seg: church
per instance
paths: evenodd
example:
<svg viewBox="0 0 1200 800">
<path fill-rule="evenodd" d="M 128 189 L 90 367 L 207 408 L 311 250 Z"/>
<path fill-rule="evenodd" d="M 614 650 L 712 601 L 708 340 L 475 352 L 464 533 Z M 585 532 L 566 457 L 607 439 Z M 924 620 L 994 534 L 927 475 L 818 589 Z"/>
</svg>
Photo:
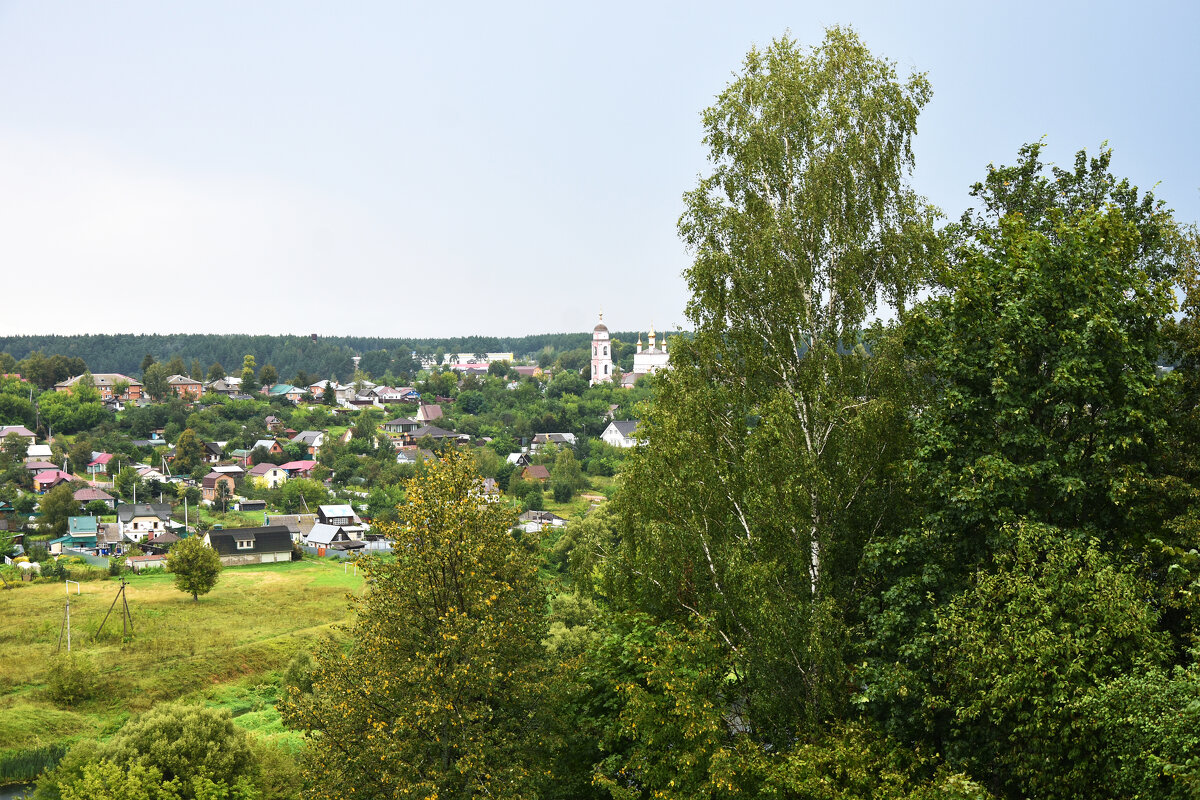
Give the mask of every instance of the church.
<svg viewBox="0 0 1200 800">
<path fill-rule="evenodd" d="M 638 338 L 632 372 L 620 376 L 620 385 L 627 388 L 632 387 L 641 376 L 668 367 L 669 355 L 665 338 L 660 349 L 656 344 L 656 333 L 652 324 L 648 336 L 648 346 L 644 348 L 640 332 Z M 610 334 L 601 314 L 599 323 L 593 329 L 591 372 L 590 385 L 613 382 L 615 373 L 612 357 Z"/>
</svg>

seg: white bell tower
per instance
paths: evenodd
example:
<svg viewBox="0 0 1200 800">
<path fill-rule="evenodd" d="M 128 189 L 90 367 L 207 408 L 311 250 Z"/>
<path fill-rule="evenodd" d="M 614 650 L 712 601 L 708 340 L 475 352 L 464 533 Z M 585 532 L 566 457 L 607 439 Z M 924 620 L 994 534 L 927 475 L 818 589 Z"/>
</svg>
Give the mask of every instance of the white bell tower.
<svg viewBox="0 0 1200 800">
<path fill-rule="evenodd" d="M 609 331 L 603 323 L 603 315 L 601 312 L 599 322 L 593 330 L 590 386 L 603 382 L 612 383 L 613 366 Z"/>
</svg>

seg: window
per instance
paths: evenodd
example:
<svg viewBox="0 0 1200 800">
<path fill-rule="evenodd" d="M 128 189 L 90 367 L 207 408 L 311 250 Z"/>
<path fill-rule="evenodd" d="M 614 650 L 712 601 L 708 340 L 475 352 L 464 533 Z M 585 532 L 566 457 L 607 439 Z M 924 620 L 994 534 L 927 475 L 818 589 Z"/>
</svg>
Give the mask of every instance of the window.
<svg viewBox="0 0 1200 800">
<path fill-rule="evenodd" d="M 604 345 L 603 350 L 603 354 L 604 356 L 608 356 L 608 347 Z"/>
<path fill-rule="evenodd" d="M 236 541 L 236 548 L 240 550 L 253 549 L 253 540 L 248 540 L 240 539 Z"/>
</svg>

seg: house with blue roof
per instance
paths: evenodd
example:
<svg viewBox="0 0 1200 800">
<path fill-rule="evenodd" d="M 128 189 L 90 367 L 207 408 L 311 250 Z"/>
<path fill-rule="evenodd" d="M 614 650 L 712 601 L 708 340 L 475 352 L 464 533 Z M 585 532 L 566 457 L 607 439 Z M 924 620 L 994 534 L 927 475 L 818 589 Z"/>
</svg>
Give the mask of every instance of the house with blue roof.
<svg viewBox="0 0 1200 800">
<path fill-rule="evenodd" d="M 96 518 L 91 516 L 73 516 L 68 519 L 68 533 L 64 536 L 52 540 L 47 543 L 49 551 L 53 554 L 58 555 L 62 553 L 65 548 L 95 551 L 97 544 L 98 524 Z"/>
</svg>

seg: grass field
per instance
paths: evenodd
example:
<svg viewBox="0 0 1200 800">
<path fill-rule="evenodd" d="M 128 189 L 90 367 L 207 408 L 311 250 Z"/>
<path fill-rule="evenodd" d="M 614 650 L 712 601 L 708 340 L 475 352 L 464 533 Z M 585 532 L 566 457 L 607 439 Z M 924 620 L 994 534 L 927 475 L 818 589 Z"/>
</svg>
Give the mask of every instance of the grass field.
<svg viewBox="0 0 1200 800">
<path fill-rule="evenodd" d="M 171 574 L 132 576 L 126 591 L 133 619 L 134 635 L 123 639 L 116 610 L 99 637 L 95 634 L 119 587 L 116 581 L 83 582 L 79 596 L 71 586 L 72 650 L 89 663 L 100 686 L 93 699 L 59 708 L 49 699 L 46 687 L 53 665 L 66 597 L 63 584 L 22 584 L 0 596 L 0 755 L 66 742 L 85 736 L 103 736 L 116 730 L 129 716 L 159 702 L 182 698 L 231 709 L 241 727 L 283 745 L 299 744 L 298 737 L 282 728 L 273 706 L 278 675 L 296 651 L 307 647 L 349 616 L 347 594 L 360 591 L 363 578 L 345 574 L 341 564 L 320 559 L 289 563 L 227 568 L 213 591 L 196 602 L 174 588 Z"/>
</svg>

